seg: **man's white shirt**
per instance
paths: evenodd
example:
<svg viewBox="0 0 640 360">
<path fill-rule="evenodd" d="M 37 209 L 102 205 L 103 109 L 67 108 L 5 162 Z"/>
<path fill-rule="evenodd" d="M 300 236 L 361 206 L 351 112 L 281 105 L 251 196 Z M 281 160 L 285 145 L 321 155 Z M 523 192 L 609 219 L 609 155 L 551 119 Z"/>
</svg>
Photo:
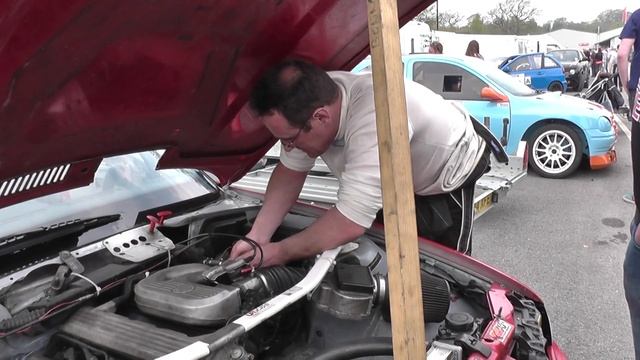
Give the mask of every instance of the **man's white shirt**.
<svg viewBox="0 0 640 360">
<path fill-rule="evenodd" d="M 405 88 L 414 190 L 418 195 L 431 195 L 449 192 L 461 186 L 476 166 L 484 151 L 485 143 L 475 132 L 468 114 L 460 105 L 445 100 L 422 85 L 405 79 Z M 329 72 L 330 77 L 337 83 L 342 96 L 339 128 L 333 143 L 321 157 L 340 182 L 336 207 L 345 217 L 367 229 L 372 223 L 378 211 L 382 206 L 382 197 L 372 77 L 370 73 Z M 294 149 L 290 152 L 282 151 L 279 158 L 282 164 L 291 170 L 307 172 L 314 166 L 315 160 L 299 149 Z"/>
</svg>

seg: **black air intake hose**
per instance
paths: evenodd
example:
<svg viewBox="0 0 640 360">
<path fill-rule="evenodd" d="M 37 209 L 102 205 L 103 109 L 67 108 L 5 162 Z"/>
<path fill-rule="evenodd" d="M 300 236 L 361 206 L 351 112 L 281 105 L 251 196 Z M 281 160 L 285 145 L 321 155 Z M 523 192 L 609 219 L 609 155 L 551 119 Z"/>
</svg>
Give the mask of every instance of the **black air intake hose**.
<svg viewBox="0 0 640 360">
<path fill-rule="evenodd" d="M 432 322 L 440 322 L 444 321 L 449 309 L 450 303 L 450 289 L 448 281 L 425 272 L 421 270 L 421 280 L 422 298 L 424 319 L 425 323 Z M 388 290 L 384 294 L 379 294 L 382 296 L 381 301 L 383 308 L 383 313 L 385 320 L 390 321 L 390 314 Z M 385 281 L 387 290 L 388 288 L 387 275 L 384 278 L 377 281 Z"/>
<path fill-rule="evenodd" d="M 135 274 L 127 277 L 123 287 L 123 293 L 119 296 L 113 299 L 114 304 L 117 306 L 121 305 L 127 301 L 131 298 L 131 294 L 133 290 L 133 286 L 138 282 L 147 277 L 143 272 L 139 274 Z"/>
<path fill-rule="evenodd" d="M 22 311 L 15 316 L 9 319 L 5 319 L 0 322 L 0 331 L 7 331 L 18 328 L 40 318 L 41 316 L 45 314 L 45 308 L 38 308 L 40 309 Z"/>
<path fill-rule="evenodd" d="M 302 269 L 284 266 L 277 266 L 258 270 L 254 273 L 261 277 L 264 281 L 268 291 L 271 296 L 274 296 L 283 292 L 292 287 L 304 278 L 305 273 Z"/>
<path fill-rule="evenodd" d="M 393 356 L 393 351 L 392 338 L 388 337 L 375 337 L 352 341 L 347 344 L 339 345 L 316 355 L 311 358 L 313 360 L 343 360 L 374 356 Z"/>
</svg>

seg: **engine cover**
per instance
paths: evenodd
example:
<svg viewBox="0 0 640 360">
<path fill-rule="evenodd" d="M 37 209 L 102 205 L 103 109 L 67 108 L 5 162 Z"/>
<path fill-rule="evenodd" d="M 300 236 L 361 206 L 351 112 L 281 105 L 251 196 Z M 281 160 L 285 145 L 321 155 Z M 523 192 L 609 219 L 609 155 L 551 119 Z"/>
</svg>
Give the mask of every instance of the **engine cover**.
<svg viewBox="0 0 640 360">
<path fill-rule="evenodd" d="M 187 264 L 161 270 L 142 280 L 135 287 L 135 300 L 138 307 L 144 313 L 169 320 L 184 324 L 209 326 L 222 325 L 232 316 L 238 313 L 240 309 L 240 291 L 237 287 L 219 284 L 209 284 L 202 276 L 202 272 L 210 268 L 206 265 L 202 264 Z"/>
</svg>

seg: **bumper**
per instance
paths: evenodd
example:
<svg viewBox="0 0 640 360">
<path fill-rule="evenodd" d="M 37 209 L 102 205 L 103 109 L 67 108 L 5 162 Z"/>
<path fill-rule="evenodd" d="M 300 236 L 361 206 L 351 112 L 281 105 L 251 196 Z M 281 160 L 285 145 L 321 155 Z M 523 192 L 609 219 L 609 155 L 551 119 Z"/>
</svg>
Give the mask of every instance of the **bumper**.
<svg viewBox="0 0 640 360">
<path fill-rule="evenodd" d="M 578 82 L 580 79 L 580 74 L 578 73 L 570 74 L 569 72 L 565 72 L 564 74 L 566 79 L 568 83 L 578 83 Z"/>
<path fill-rule="evenodd" d="M 565 360 L 568 358 L 560 348 L 557 343 L 553 342 L 552 342 L 550 346 L 547 349 L 547 355 L 550 360 Z"/>
<path fill-rule="evenodd" d="M 615 148 L 614 148 L 603 154 L 598 155 L 594 155 L 590 157 L 590 165 L 591 169 L 595 170 L 605 168 L 613 164 L 617 161 L 617 156 Z"/>
</svg>

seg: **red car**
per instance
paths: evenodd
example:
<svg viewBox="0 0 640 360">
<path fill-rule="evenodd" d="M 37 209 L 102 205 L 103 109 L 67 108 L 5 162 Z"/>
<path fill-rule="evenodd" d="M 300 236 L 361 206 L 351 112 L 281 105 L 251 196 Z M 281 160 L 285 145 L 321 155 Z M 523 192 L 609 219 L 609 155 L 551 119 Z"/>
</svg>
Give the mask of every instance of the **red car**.
<svg viewBox="0 0 640 360">
<path fill-rule="evenodd" d="M 391 354 L 384 233 L 377 225 L 355 242 L 310 259 L 267 269 L 252 269 L 226 258 L 230 244 L 243 239 L 260 206 L 259 196 L 232 190 L 225 186 L 243 176 L 276 141 L 244 108 L 253 84 L 264 70 L 285 57 L 302 56 L 328 69 L 350 69 L 368 54 L 367 10 L 365 1 L 312 0 L 270 1 L 91 1 L 27 0 L 0 4 L 0 126 L 0 347 L 0 359 L 151 359 L 167 355 L 166 359 L 268 359 L 339 358 Z M 554 340 L 543 302 L 533 290 L 488 265 L 419 238 L 427 350 L 457 359 L 566 359 Z M 303 229 L 324 210 L 300 204 L 293 208 L 273 238 L 277 240 Z M 408 21 L 429 5 L 431 1 L 399 0 L 400 23 Z"/>
</svg>

